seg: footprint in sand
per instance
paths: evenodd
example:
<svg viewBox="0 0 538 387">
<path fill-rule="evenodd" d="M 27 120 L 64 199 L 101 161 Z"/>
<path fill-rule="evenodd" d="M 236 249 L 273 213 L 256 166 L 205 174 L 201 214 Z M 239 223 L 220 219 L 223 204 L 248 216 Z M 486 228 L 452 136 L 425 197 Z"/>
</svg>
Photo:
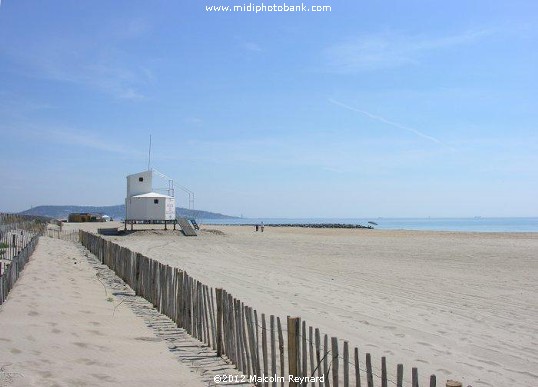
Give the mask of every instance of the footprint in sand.
<svg viewBox="0 0 538 387">
<path fill-rule="evenodd" d="M 419 342 L 421 341 L 417 342 L 417 344 L 429 347 L 431 347 L 431 344 L 424 342 Z"/>
<path fill-rule="evenodd" d="M 110 383 L 118 381 L 116 379 L 108 375 L 102 374 L 92 374 L 90 375 L 97 379 L 101 381 L 105 381 Z"/>
<path fill-rule="evenodd" d="M 90 359 L 88 358 L 82 358 L 75 360 L 76 363 L 86 365 L 88 366 L 97 365 L 99 364 L 99 361 Z"/>
<path fill-rule="evenodd" d="M 477 359 L 477 361 L 496 367 L 501 367 L 499 363 L 492 361 L 485 360 L 479 359 Z"/>
<path fill-rule="evenodd" d="M 37 371 L 37 372 L 41 377 L 45 378 L 49 378 L 53 377 L 53 374 L 49 371 Z"/>
</svg>

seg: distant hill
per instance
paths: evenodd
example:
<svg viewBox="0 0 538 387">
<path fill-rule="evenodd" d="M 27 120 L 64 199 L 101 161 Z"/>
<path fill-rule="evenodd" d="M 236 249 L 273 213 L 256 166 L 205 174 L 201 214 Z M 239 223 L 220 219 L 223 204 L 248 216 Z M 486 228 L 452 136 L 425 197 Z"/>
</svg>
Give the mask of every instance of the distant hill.
<svg viewBox="0 0 538 387">
<path fill-rule="evenodd" d="M 105 206 L 71 206 L 65 205 L 63 206 L 39 206 L 20 212 L 21 215 L 29 215 L 50 217 L 56 219 L 67 219 L 68 215 L 75 212 L 82 213 L 94 213 L 105 214 L 116 220 L 124 219 L 125 213 L 125 205 Z M 201 219 L 228 219 L 237 218 L 237 217 L 211 212 L 199 210 L 193 210 L 177 207 L 176 210 L 176 214 L 181 217 Z"/>
</svg>

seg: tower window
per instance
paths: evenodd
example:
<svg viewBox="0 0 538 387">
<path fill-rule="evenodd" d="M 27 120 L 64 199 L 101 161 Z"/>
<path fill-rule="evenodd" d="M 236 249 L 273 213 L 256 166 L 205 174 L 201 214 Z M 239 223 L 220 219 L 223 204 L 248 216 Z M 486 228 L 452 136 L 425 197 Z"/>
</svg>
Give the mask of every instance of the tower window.
<svg viewBox="0 0 538 387">
<path fill-rule="evenodd" d="M 154 204 L 158 204 L 159 202 L 159 200 L 158 199 L 154 199 Z"/>
<path fill-rule="evenodd" d="M 139 182 L 143 182 L 144 178 L 143 180 L 143 177 L 139 177 L 139 180 L 138 178 Z"/>
</svg>

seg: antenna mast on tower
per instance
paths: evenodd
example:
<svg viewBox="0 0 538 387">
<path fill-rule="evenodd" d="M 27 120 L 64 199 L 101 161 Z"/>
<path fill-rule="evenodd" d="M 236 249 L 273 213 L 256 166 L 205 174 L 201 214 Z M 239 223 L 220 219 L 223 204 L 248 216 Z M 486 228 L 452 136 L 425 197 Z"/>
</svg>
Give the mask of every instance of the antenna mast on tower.
<svg viewBox="0 0 538 387">
<path fill-rule="evenodd" d="M 152 146 L 151 139 L 151 135 L 150 133 L 149 140 L 149 145 L 148 162 L 148 170 L 150 170 L 151 154 L 151 144 Z"/>
</svg>

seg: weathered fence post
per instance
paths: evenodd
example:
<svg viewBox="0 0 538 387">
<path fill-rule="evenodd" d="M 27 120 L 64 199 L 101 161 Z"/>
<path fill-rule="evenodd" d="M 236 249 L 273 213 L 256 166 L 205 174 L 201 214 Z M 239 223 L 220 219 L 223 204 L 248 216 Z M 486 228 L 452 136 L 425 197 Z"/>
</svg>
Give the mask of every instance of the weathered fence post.
<svg viewBox="0 0 538 387">
<path fill-rule="evenodd" d="M 339 360 L 338 341 L 337 337 L 332 337 L 331 339 L 332 353 L 332 365 L 333 385 L 334 387 L 338 387 L 339 383 Z"/>
<path fill-rule="evenodd" d="M 314 361 L 314 337 L 313 328 L 311 325 L 309 328 L 309 352 L 310 358 L 309 356 L 310 362 L 310 374 L 306 376 L 314 376 L 315 370 L 316 369 Z M 312 386 L 316 386 L 314 382 L 312 382 Z"/>
<path fill-rule="evenodd" d="M 308 372 L 307 367 L 308 369 L 307 348 L 307 344 L 306 327 L 306 323 L 303 319 L 302 324 L 302 335 L 301 339 L 302 343 L 301 358 L 302 359 L 301 364 L 301 374 L 300 376 L 304 377 L 308 376 Z"/>
<path fill-rule="evenodd" d="M 403 387 L 403 364 L 398 364 L 397 367 L 397 387 Z"/>
<path fill-rule="evenodd" d="M 298 360 L 299 340 L 300 318 L 292 317 L 288 317 L 287 326 L 288 324 L 288 364 L 289 374 L 292 378 L 298 376 Z M 299 385 L 292 379 L 290 379 L 289 386 L 292 387 L 296 387 Z"/>
<path fill-rule="evenodd" d="M 412 387 L 419 387 L 418 376 L 418 368 L 414 367 L 412 369 Z"/>
<path fill-rule="evenodd" d="M 221 288 L 217 288 L 215 289 L 216 293 L 217 313 L 217 356 L 220 357 L 222 356 L 222 320 L 223 322 L 222 315 L 222 295 L 223 289 Z"/>
<path fill-rule="evenodd" d="M 349 355 L 348 342 L 344 340 L 343 355 L 343 362 L 344 382 L 344 387 L 349 387 Z"/>
<path fill-rule="evenodd" d="M 253 334 L 255 338 L 253 341 L 254 346 L 255 350 L 254 352 L 254 356 L 256 360 L 256 375 L 260 375 L 262 374 L 261 367 L 259 349 L 259 344 L 258 346 L 259 339 L 258 330 L 259 324 L 258 322 L 257 311 L 251 307 L 249 308 L 254 314 L 254 322 L 252 323 L 254 328 L 253 333 Z"/>
<path fill-rule="evenodd" d="M 276 377 L 277 373 L 276 350 L 276 344 L 275 339 L 276 341 L 275 332 L 275 320 L 274 315 L 270 315 L 270 334 L 271 346 L 270 344 L 271 352 L 271 375 L 275 378 L 272 384 L 272 387 L 276 387 L 277 385 Z M 284 375 L 281 376 L 284 377 Z"/>
<path fill-rule="evenodd" d="M 14 233 L 12 236 L 12 255 L 14 258 L 17 254 L 16 253 L 17 246 L 16 248 L 16 236 Z"/>
<path fill-rule="evenodd" d="M 315 340 L 316 354 L 317 374 L 319 380 L 321 380 L 322 370 L 321 351 L 321 347 L 320 332 L 318 328 L 315 328 Z"/>
<path fill-rule="evenodd" d="M 360 370 L 360 365 L 358 348 L 357 347 L 354 349 L 355 371 L 355 386 L 357 387 L 361 387 Z"/>
<path fill-rule="evenodd" d="M 367 386 L 369 387 L 373 387 L 373 376 L 371 360 L 371 354 L 367 353 L 366 356 L 366 364 L 367 382 Z"/>
<path fill-rule="evenodd" d="M 282 376 L 286 375 L 285 368 L 284 346 L 284 341 L 283 337 L 281 324 L 280 319 L 281 318 L 277 316 L 277 326 L 279 345 L 280 364 L 281 374 Z M 282 378 L 281 381 L 281 387 L 284 387 L 284 378 Z"/>
<path fill-rule="evenodd" d="M 381 359 L 382 363 L 381 373 L 382 371 L 381 379 L 382 387 L 387 387 L 387 370 L 386 361 L 386 357 L 382 357 Z"/>
<path fill-rule="evenodd" d="M 326 386 L 330 386 L 330 381 L 329 374 L 330 370 L 328 362 L 328 356 L 330 352 L 328 342 L 328 337 L 326 333 L 324 336 L 324 347 L 323 368 L 323 372 L 325 380 L 325 384 Z"/>
<path fill-rule="evenodd" d="M 263 375 L 268 377 L 269 373 L 268 350 L 267 340 L 266 323 L 265 314 L 261 313 L 262 331 L 262 341 L 263 371 Z M 264 383 L 265 387 L 269 387 L 268 381 Z"/>
</svg>

